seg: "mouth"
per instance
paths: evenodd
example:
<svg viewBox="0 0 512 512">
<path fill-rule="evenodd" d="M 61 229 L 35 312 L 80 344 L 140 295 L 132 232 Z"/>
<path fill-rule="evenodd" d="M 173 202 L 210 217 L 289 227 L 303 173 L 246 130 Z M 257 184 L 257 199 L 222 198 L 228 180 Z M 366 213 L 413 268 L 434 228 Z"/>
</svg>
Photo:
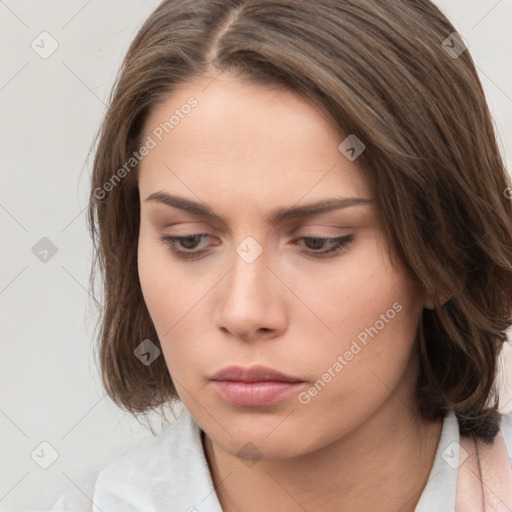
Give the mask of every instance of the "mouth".
<svg viewBox="0 0 512 512">
<path fill-rule="evenodd" d="M 261 407 L 274 404 L 286 398 L 298 390 L 305 383 L 301 379 L 287 375 L 275 370 L 261 366 L 246 368 L 231 366 L 216 373 L 211 379 L 213 385 L 221 397 L 233 405 L 247 407 Z"/>
</svg>

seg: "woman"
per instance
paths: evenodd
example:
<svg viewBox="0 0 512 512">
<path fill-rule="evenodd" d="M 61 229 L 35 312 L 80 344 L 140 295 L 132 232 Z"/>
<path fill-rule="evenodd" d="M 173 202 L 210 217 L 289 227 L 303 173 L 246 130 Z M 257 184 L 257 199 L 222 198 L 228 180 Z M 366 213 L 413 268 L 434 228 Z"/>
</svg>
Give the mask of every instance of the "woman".
<svg viewBox="0 0 512 512">
<path fill-rule="evenodd" d="M 105 301 L 101 324 L 99 357 L 105 389 L 116 404 L 136 415 L 179 400 L 186 406 L 181 417 L 161 434 L 100 472 L 93 497 L 95 511 L 367 511 L 511 510 L 512 416 L 500 414 L 496 384 L 497 362 L 512 319 L 512 205 L 507 195 L 511 183 L 499 153 L 483 92 L 465 42 L 438 9 L 428 0 L 314 0 L 169 0 L 162 2 L 140 30 L 126 55 L 99 137 L 93 172 L 89 220 L 104 281 Z"/>
</svg>

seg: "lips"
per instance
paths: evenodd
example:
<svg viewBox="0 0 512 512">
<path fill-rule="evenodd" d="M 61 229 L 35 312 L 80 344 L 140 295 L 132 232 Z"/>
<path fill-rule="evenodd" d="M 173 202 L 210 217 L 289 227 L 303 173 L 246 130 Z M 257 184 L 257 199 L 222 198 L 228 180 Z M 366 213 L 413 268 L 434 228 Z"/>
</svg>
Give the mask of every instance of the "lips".
<svg viewBox="0 0 512 512">
<path fill-rule="evenodd" d="M 258 366 L 253 368 L 229 367 L 218 372 L 211 378 L 212 384 L 221 397 L 233 405 L 244 407 L 261 407 L 274 404 L 284 399 L 297 391 L 305 383 L 299 379 L 265 367 Z"/>
<path fill-rule="evenodd" d="M 301 379 L 286 375 L 275 370 L 261 366 L 246 368 L 232 366 L 224 369 L 216 373 L 211 380 L 220 381 L 258 382 L 267 381 L 292 382 L 301 382 Z"/>
</svg>

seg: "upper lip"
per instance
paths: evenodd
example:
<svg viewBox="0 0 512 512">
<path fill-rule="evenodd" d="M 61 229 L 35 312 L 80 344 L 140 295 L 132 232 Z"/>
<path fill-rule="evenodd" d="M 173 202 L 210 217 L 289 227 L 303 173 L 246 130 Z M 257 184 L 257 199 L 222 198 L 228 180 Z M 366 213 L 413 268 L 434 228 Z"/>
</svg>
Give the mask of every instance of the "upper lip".
<svg viewBox="0 0 512 512">
<path fill-rule="evenodd" d="M 272 381 L 295 382 L 302 382 L 300 379 L 286 375 L 276 370 L 261 366 L 254 366 L 249 368 L 245 368 L 236 366 L 231 366 L 223 369 L 213 375 L 212 380 L 221 381 L 236 381 L 251 382 Z"/>
</svg>

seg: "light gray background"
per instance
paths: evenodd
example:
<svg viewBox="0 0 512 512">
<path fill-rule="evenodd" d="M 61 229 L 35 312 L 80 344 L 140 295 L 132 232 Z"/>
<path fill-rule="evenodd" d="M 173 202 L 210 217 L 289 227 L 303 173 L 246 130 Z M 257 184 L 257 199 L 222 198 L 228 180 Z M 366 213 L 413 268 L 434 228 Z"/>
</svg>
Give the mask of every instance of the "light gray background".
<svg viewBox="0 0 512 512">
<path fill-rule="evenodd" d="M 92 334 L 97 312 L 88 297 L 88 281 L 91 258 L 91 246 L 85 220 L 91 161 L 86 162 L 87 152 L 105 111 L 105 104 L 123 55 L 140 26 L 159 2 L 146 0 L 98 0 L 46 1 L 0 0 L 1 67 L 0 72 L 0 115 L 1 165 L 0 214 L 2 245 L 2 263 L 0 271 L 1 345 L 0 476 L 0 511 L 48 510 L 65 490 L 71 490 L 76 497 L 76 510 L 87 510 L 97 471 L 153 434 L 147 428 L 116 408 L 104 396 L 92 353 Z M 487 95 L 509 170 L 512 157 L 512 0 L 438 0 L 439 4 L 469 45 Z M 30 45 L 44 30 L 50 33 L 60 46 L 48 59 L 42 59 Z M 42 469 L 30 456 L 34 450 L 41 455 L 40 442 L 47 441 L 59 455 L 49 469 Z M 59 251 L 44 264 L 31 252 L 34 245 L 43 237 L 48 237 Z M 504 386 L 502 410 L 512 410 L 512 381 Z M 501 378 L 510 374 L 512 350 L 507 345 Z M 167 424 L 155 421 L 153 425 L 157 432 Z M 44 458 L 52 452 L 43 446 Z"/>
</svg>

